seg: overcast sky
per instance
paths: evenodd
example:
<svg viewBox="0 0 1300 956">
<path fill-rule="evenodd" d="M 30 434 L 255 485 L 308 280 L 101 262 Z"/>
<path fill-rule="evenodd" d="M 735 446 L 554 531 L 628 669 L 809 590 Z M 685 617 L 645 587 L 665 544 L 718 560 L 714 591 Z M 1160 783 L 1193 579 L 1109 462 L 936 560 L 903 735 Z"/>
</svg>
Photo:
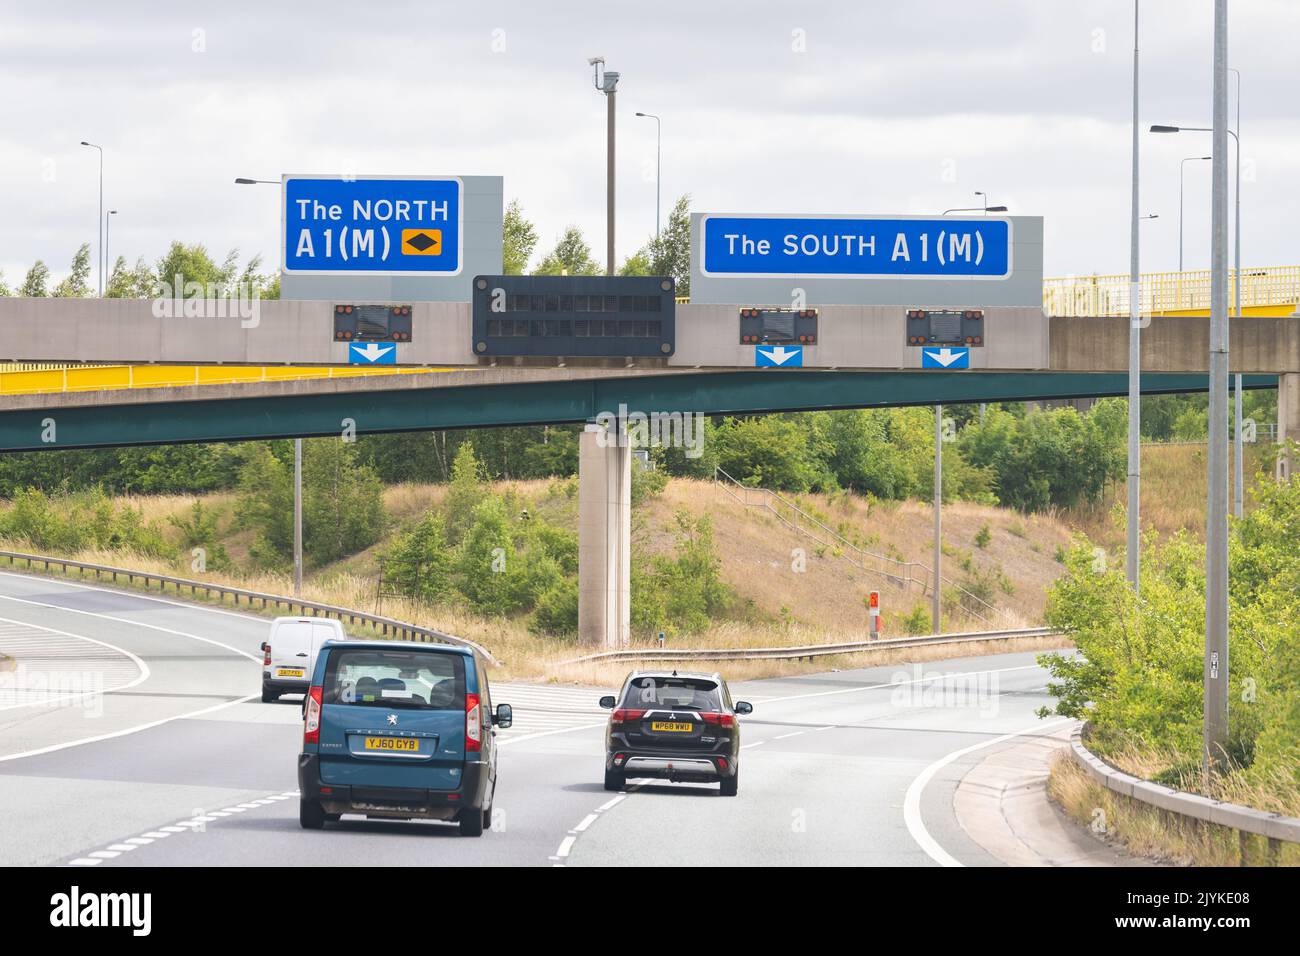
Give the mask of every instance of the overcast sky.
<svg viewBox="0 0 1300 956">
<path fill-rule="evenodd" d="M 569 222 L 581 226 L 600 258 L 604 234 L 604 98 L 594 91 L 588 57 L 601 54 L 619 72 L 618 255 L 631 254 L 655 229 L 654 122 L 633 116 L 639 110 L 663 116 L 663 203 L 690 191 L 696 211 L 744 212 L 928 213 L 980 203 L 976 189 L 1015 213 L 1045 216 L 1047 274 L 1121 272 L 1128 264 L 1132 11 L 1131 0 L 861 0 L 841 3 L 773 2 L 420 2 L 41 2 L 0 0 L 0 267 L 12 287 L 37 257 L 62 276 L 77 245 L 95 235 L 98 155 L 77 143 L 85 138 L 105 146 L 105 207 L 116 209 L 109 252 L 157 260 L 171 239 L 205 243 L 217 259 L 234 247 L 279 266 L 280 214 L 275 186 L 233 186 L 235 175 L 277 180 L 281 173 L 499 174 L 540 230 L 544 250 Z M 1243 71 L 1243 264 L 1295 264 L 1300 153 L 1295 52 L 1300 19 L 1297 0 L 1234 0 L 1229 61 Z M 1141 123 L 1210 125 L 1212 0 L 1144 0 Z M 1142 135 L 1143 211 L 1160 217 L 1142 225 L 1144 271 L 1177 267 L 1179 159 L 1209 154 L 1208 134 Z M 1210 162 L 1187 163 L 1185 243 L 1187 268 L 1208 265 Z"/>
</svg>

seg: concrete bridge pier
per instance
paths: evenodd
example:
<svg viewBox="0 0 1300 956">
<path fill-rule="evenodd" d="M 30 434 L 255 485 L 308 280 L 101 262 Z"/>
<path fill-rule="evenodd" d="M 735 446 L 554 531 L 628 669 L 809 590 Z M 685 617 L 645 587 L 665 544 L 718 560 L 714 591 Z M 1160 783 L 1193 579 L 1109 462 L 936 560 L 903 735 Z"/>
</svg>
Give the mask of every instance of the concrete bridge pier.
<svg viewBox="0 0 1300 956">
<path fill-rule="evenodd" d="M 1279 375 L 1278 382 L 1278 442 L 1283 443 L 1290 441 L 1300 442 L 1300 373 L 1286 372 Z M 1292 475 L 1293 462 L 1290 452 L 1285 450 L 1279 456 L 1276 468 L 1276 477 L 1280 480 L 1289 480 Z"/>
<path fill-rule="evenodd" d="M 631 450 L 621 421 L 611 430 L 600 424 L 589 423 L 580 437 L 579 456 L 578 627 L 581 644 L 610 649 L 627 647 L 630 637 Z"/>
</svg>

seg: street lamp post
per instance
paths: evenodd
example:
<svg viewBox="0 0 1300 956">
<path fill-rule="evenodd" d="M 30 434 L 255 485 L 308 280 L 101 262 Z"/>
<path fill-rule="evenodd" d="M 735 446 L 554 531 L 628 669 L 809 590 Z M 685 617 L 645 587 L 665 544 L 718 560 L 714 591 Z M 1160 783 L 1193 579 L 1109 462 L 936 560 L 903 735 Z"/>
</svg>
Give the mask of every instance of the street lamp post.
<svg viewBox="0 0 1300 956">
<path fill-rule="evenodd" d="M 1180 188 L 1179 211 L 1179 273 L 1184 272 L 1184 245 L 1183 240 L 1184 180 L 1185 164 L 1189 161 L 1209 161 L 1213 157 L 1207 156 L 1187 157 L 1180 161 Z"/>
<path fill-rule="evenodd" d="M 1139 159 L 1139 1 L 1134 0 L 1134 39 L 1133 44 L 1131 210 L 1130 236 L 1129 345 L 1127 475 L 1127 511 L 1126 576 L 1135 593 L 1140 592 L 1140 475 L 1141 471 L 1140 430 L 1140 395 L 1141 347 L 1140 306 Z"/>
<path fill-rule="evenodd" d="M 604 70 L 604 57 L 592 57 L 588 62 L 593 66 L 595 89 L 607 96 L 607 275 L 615 274 L 615 144 L 616 88 L 620 76 L 619 72 Z"/>
<path fill-rule="evenodd" d="M 104 268 L 103 264 L 104 250 L 103 241 L 104 237 L 103 189 L 103 150 L 101 146 L 87 141 L 81 141 L 80 145 L 96 149 L 99 154 L 99 207 L 97 217 L 97 245 L 99 284 L 99 294 L 102 299 L 104 289 Z"/>
<path fill-rule="evenodd" d="M 661 192 L 661 120 L 658 115 L 641 112 L 636 112 L 636 117 L 653 118 L 656 122 L 656 238 L 660 236 L 661 226 L 660 212 Z"/>
<path fill-rule="evenodd" d="M 294 597 L 301 597 L 303 565 L 302 530 L 302 468 L 303 444 L 301 438 L 294 438 L 294 495 L 293 518 L 293 557 Z M 266 184 L 281 185 L 280 181 L 237 177 L 234 182 L 241 185 Z"/>
<path fill-rule="evenodd" d="M 1233 138 L 1236 152 L 1235 161 L 1234 256 L 1234 314 L 1236 318 L 1241 318 L 1241 235 L 1240 190 L 1241 152 L 1239 135 L 1240 123 L 1240 71 L 1233 69 L 1229 70 L 1238 74 L 1237 123 L 1238 130 L 1226 129 L 1225 133 Z M 1234 486 L 1234 514 L 1239 520 L 1244 512 L 1244 454 L 1242 432 L 1242 373 L 1236 373 L 1233 378 L 1232 387 L 1234 399 L 1233 460 Z M 1150 131 L 1156 133 L 1175 133 L 1185 131 L 1214 132 L 1213 128 L 1153 125 Z M 1180 227 L 1180 268 L 1181 264 L 1181 231 Z"/>
<path fill-rule="evenodd" d="M 944 210 L 942 215 L 946 215 L 956 212 L 974 212 L 979 211 L 986 214 L 989 212 L 1004 213 L 1008 211 L 1008 207 L 1001 205 L 996 206 L 974 207 L 961 207 Z"/>
<path fill-rule="evenodd" d="M 110 230 L 111 216 L 116 215 L 118 210 L 109 210 L 105 216 L 104 227 L 104 261 L 106 268 L 111 259 L 109 254 L 110 246 L 109 240 L 110 238 Z"/>
</svg>

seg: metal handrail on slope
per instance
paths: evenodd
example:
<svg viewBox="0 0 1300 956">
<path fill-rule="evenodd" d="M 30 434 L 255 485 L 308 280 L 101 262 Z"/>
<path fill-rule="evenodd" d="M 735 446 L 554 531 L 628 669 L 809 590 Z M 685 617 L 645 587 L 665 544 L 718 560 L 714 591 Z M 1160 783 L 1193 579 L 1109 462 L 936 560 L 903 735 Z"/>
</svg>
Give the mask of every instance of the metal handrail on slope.
<svg viewBox="0 0 1300 956">
<path fill-rule="evenodd" d="M 760 507 L 798 533 L 806 535 L 826 547 L 838 547 L 901 569 L 899 574 L 856 561 L 852 562 L 863 570 L 883 577 L 906 590 L 911 582 L 920 585 L 922 595 L 932 594 L 933 569 L 923 563 L 903 561 L 860 548 L 790 501 L 774 491 L 744 485 L 720 467 L 715 466 L 714 483 L 726 493 L 747 508 Z M 941 575 L 940 582 L 987 609 L 988 614 L 999 615 L 1005 620 L 1011 618 L 1007 612 L 984 600 L 948 577 Z M 963 603 L 963 610 L 986 624 L 992 623 L 983 614 Z M 778 502 L 794 514 L 794 520 L 790 520 L 771 504 L 772 499 Z M 813 526 L 833 538 L 830 542 L 823 540 L 811 530 Z M 744 494 L 738 494 L 718 479 L 719 474 Z M 757 493 L 761 499 L 757 504 L 751 503 L 748 495 L 752 492 Z M 912 574 L 912 568 L 919 569 L 925 575 L 919 578 Z"/>
<path fill-rule="evenodd" d="M 665 649 L 654 647 L 634 648 L 594 653 L 560 662 L 566 664 L 647 660 L 668 661 L 756 660 L 761 659 L 793 660 L 868 651 L 1026 638 L 1062 636 L 1063 632 L 1052 628 L 1024 628 L 1000 631 L 970 632 L 785 647 L 752 648 Z"/>
<path fill-rule="evenodd" d="M 54 566 L 60 566 L 66 575 L 70 567 L 82 572 L 93 571 L 97 580 L 107 573 L 115 583 L 122 576 L 132 585 L 138 578 L 147 588 L 151 582 L 158 582 L 160 591 L 165 593 L 167 585 L 173 586 L 178 595 L 186 587 L 194 597 L 202 590 L 208 597 L 215 596 L 223 602 L 227 596 L 233 596 L 236 607 L 245 598 L 250 608 L 258 601 L 262 609 L 274 604 L 276 608 L 284 607 L 291 615 L 297 607 L 302 615 L 320 616 L 373 627 L 385 636 L 429 643 L 445 643 L 471 648 L 492 664 L 499 663 L 487 649 L 473 641 L 436 630 L 391 618 L 299 598 L 254 591 L 213 582 L 188 579 L 157 573 L 77 561 L 63 558 L 0 550 L 0 559 L 7 559 L 11 567 L 24 560 L 29 569 L 41 563 L 47 572 Z"/>
</svg>

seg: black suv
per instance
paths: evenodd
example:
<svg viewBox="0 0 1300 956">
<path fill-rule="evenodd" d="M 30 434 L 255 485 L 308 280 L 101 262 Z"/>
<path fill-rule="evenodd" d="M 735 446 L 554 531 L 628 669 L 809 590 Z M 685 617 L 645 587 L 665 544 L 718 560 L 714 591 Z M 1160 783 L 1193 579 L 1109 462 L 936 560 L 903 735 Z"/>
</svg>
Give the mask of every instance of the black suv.
<svg viewBox="0 0 1300 956">
<path fill-rule="evenodd" d="M 619 697 L 607 696 L 600 698 L 600 707 L 613 710 L 607 729 L 604 788 L 611 791 L 624 789 L 626 777 L 656 777 L 674 781 L 719 782 L 722 796 L 736 796 L 738 789 L 740 734 L 737 716 L 752 713 L 752 706 L 743 700 L 733 703 L 727 685 L 719 674 L 680 674 L 676 671 L 634 671 L 628 676 Z"/>
</svg>

